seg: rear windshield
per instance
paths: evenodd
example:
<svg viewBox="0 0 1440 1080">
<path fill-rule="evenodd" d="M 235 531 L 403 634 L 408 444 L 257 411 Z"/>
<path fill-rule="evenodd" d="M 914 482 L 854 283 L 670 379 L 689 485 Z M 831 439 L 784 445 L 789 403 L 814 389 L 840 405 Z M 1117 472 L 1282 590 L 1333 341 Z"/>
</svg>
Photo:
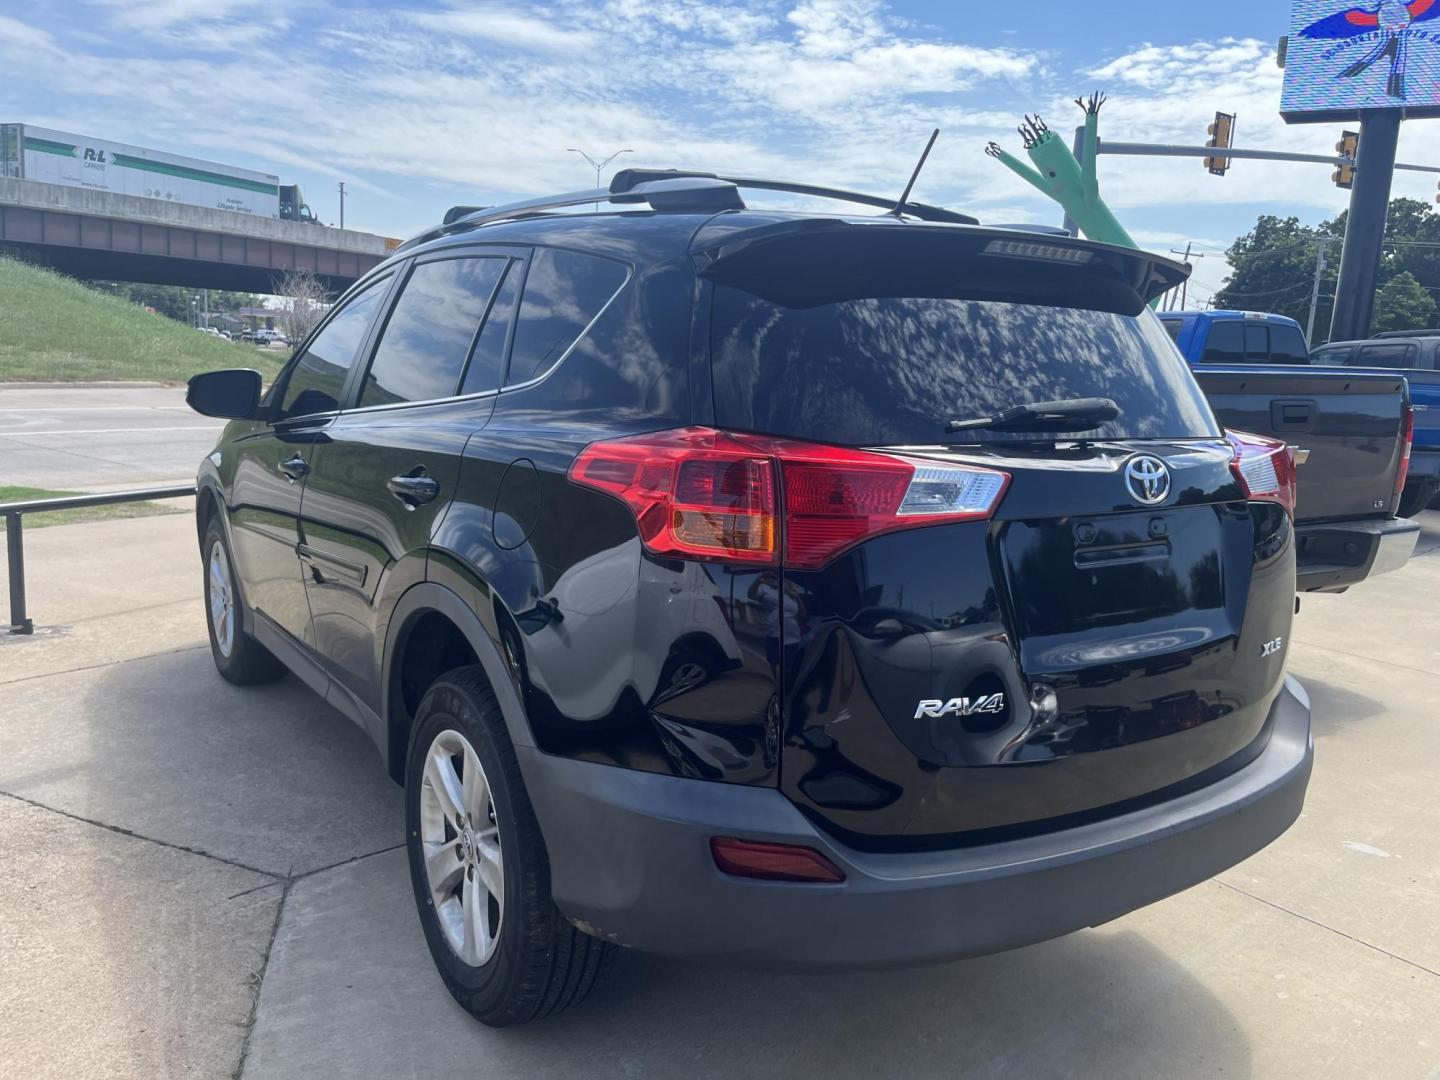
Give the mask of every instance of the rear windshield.
<svg viewBox="0 0 1440 1080">
<path fill-rule="evenodd" d="M 785 308 L 733 287 L 716 286 L 712 324 L 712 367 L 717 422 L 726 427 L 849 445 L 931 445 L 961 440 L 945 434 L 945 421 L 987 416 L 1018 404 L 1084 397 L 1110 397 L 1121 409 L 1118 418 L 1087 435 L 1107 439 L 1216 437 L 1220 431 L 1203 395 L 1160 321 L 1149 310 L 1135 317 L 1071 308 L 960 299 L 908 298 L 857 299 L 805 308 Z M 964 431 L 963 442 L 1054 440 L 1054 434 Z"/>
</svg>

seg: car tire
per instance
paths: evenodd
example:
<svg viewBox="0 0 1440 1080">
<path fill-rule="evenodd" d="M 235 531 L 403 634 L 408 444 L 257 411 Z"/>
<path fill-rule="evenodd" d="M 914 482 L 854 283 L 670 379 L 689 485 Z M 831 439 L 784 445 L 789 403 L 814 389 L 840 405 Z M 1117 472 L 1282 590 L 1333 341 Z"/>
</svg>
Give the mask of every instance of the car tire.
<svg viewBox="0 0 1440 1080">
<path fill-rule="evenodd" d="M 408 859 L 420 922 L 435 965 L 452 997 L 476 1019 L 495 1028 L 543 1019 L 579 1003 L 591 992 L 613 955 L 615 947 L 580 931 L 565 919 L 551 899 L 548 855 L 496 698 L 481 668 L 472 666 L 451 671 L 431 686 L 417 709 L 407 759 L 405 791 Z"/>
<path fill-rule="evenodd" d="M 233 684 L 243 686 L 271 683 L 282 677 L 286 669 L 273 655 L 243 629 L 241 597 L 228 542 L 218 516 L 212 516 L 206 528 L 202 548 L 203 593 L 206 605 L 207 625 L 213 661 L 220 675 Z"/>
</svg>

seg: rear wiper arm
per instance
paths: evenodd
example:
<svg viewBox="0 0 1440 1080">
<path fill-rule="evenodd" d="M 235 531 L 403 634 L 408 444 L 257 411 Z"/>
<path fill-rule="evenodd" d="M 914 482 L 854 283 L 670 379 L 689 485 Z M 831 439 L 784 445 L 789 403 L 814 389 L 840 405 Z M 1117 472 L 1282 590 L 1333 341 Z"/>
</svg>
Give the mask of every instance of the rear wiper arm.
<svg viewBox="0 0 1440 1080">
<path fill-rule="evenodd" d="M 1056 401 L 1028 403 L 1012 407 L 986 417 L 947 421 L 945 428 L 948 433 L 982 428 L 1003 431 L 1087 431 L 1118 418 L 1120 410 L 1113 400 L 1106 398 L 1078 398 Z"/>
</svg>

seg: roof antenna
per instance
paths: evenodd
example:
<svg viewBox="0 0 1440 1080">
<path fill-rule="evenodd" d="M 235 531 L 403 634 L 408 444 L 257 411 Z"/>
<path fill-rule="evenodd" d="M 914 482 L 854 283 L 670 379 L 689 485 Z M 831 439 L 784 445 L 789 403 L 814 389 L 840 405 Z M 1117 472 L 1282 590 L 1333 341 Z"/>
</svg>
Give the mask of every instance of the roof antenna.
<svg viewBox="0 0 1440 1080">
<path fill-rule="evenodd" d="M 900 217 L 916 181 L 940 132 L 939 127 L 933 130 L 904 190 L 894 208 L 886 213 L 891 216 Z"/>
</svg>

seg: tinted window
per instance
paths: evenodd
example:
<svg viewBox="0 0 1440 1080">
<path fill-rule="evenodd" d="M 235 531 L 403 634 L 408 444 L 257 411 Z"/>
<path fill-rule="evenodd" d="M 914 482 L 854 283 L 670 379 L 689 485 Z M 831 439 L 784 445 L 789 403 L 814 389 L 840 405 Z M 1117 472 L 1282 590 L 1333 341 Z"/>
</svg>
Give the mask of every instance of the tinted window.
<svg viewBox="0 0 1440 1080">
<path fill-rule="evenodd" d="M 1122 410 L 1121 417 L 1097 430 L 1101 438 L 1214 436 L 1218 430 L 1208 405 L 1166 332 L 1151 313 L 1130 317 L 1087 310 L 1002 302 L 930 298 L 870 298 L 788 309 L 729 286 L 715 289 L 712 337 L 712 369 L 717 421 L 724 426 L 850 445 L 941 443 L 946 420 L 985 416 L 1025 402 L 1096 396 L 1112 398 Z M 1054 437 L 977 430 L 963 433 L 965 442 Z"/>
<path fill-rule="evenodd" d="M 1243 362 L 1245 354 L 1244 327 L 1240 321 L 1217 321 L 1210 324 L 1202 361 L 1206 363 L 1232 363 Z"/>
<path fill-rule="evenodd" d="M 1350 346 L 1335 348 L 1324 348 L 1316 351 L 1311 358 L 1311 363 L 1316 365 L 1333 366 L 1343 366 L 1347 364 L 1351 350 Z"/>
<path fill-rule="evenodd" d="M 1297 328 L 1283 325 L 1271 325 L 1270 330 L 1271 361 L 1278 363 L 1308 363 L 1308 351 L 1302 334 Z"/>
<path fill-rule="evenodd" d="M 1269 351 L 1268 328 L 1264 325 L 1244 324 L 1245 357 L 1246 361 L 1263 363 L 1269 360 Z"/>
<path fill-rule="evenodd" d="M 572 345 L 625 281 L 627 272 L 624 265 L 608 260 L 556 249 L 537 249 L 531 258 L 517 321 L 506 383 L 510 385 L 527 381 L 547 371 Z"/>
<path fill-rule="evenodd" d="M 503 278 L 492 302 L 465 373 L 462 392 L 466 394 L 498 389 L 509 328 L 513 322 L 520 281 L 523 275 L 523 265 L 516 261 L 508 261 Z"/>
<path fill-rule="evenodd" d="M 1177 340 L 1183 325 L 1183 320 L 1167 319 L 1162 319 L 1161 322 L 1172 340 Z"/>
<path fill-rule="evenodd" d="M 287 377 L 280 412 L 281 419 L 330 411 L 338 408 L 345 380 L 388 285 L 388 278 L 374 283 L 348 301 L 309 343 L 304 352 L 294 363 Z"/>
<path fill-rule="evenodd" d="M 414 267 L 386 323 L 365 380 L 359 404 L 363 406 L 451 397 L 457 392 L 463 368 L 506 260 L 502 258 L 459 258 L 420 263 Z"/>
<path fill-rule="evenodd" d="M 1352 362 L 1353 366 L 1364 367 L 1415 368 L 1418 351 L 1413 343 L 1383 343 L 1363 345 L 1359 350 L 1358 357 Z"/>
</svg>

